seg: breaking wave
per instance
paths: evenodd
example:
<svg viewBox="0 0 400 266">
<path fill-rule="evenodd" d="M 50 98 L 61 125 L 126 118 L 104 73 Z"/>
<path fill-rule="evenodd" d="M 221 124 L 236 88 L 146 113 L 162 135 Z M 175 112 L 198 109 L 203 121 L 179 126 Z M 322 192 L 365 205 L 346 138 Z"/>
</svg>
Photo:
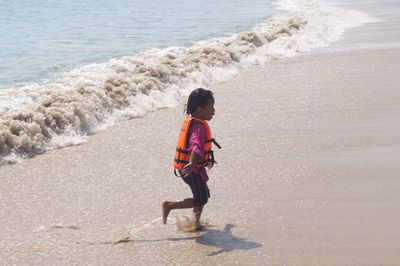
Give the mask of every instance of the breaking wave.
<svg viewBox="0 0 400 266">
<path fill-rule="evenodd" d="M 367 22 L 369 18 L 355 10 L 345 10 L 327 5 L 317 0 L 282 0 L 275 2 L 275 6 L 286 12 L 282 15 L 269 18 L 248 31 L 232 34 L 228 36 L 201 41 L 190 47 L 171 47 L 163 49 L 152 49 L 133 55 L 111 60 L 105 63 L 85 65 L 64 74 L 62 78 L 47 84 L 33 84 L 18 88 L 11 88 L 0 91 L 0 164 L 9 163 L 52 149 L 83 143 L 88 135 L 113 124 L 115 121 L 139 117 L 157 109 L 177 106 L 183 97 L 188 95 L 191 90 L 199 86 L 206 87 L 215 82 L 225 80 L 242 68 L 264 63 L 274 59 L 292 56 L 300 52 L 327 45 L 331 42 L 336 41 L 345 29 Z"/>
</svg>

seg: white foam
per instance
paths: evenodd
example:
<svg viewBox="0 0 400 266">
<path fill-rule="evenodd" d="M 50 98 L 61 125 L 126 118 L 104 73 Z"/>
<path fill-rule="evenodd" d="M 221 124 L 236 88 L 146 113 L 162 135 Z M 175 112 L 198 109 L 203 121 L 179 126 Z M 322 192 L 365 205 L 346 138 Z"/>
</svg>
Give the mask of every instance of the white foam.
<svg viewBox="0 0 400 266">
<path fill-rule="evenodd" d="M 316 47 L 326 46 L 331 42 L 336 41 L 347 28 L 357 26 L 370 20 L 367 16 L 354 10 L 345 10 L 324 4 L 316 0 L 282 0 L 274 2 L 277 7 L 287 12 L 283 15 L 272 17 L 261 23 L 249 31 L 234 34 L 224 37 L 201 41 L 190 47 L 175 47 L 148 50 L 132 56 L 127 56 L 104 63 L 87 65 L 65 73 L 61 79 L 49 84 L 32 84 L 28 86 L 0 91 L 0 152 L 3 162 L 15 162 L 15 153 L 19 156 L 30 156 L 45 150 L 79 144 L 85 141 L 88 133 L 94 133 L 111 125 L 119 120 L 140 117 L 160 108 L 174 107 L 196 87 L 206 87 L 213 83 L 225 80 L 241 69 L 256 64 L 261 64 L 277 58 L 288 57 Z"/>
</svg>

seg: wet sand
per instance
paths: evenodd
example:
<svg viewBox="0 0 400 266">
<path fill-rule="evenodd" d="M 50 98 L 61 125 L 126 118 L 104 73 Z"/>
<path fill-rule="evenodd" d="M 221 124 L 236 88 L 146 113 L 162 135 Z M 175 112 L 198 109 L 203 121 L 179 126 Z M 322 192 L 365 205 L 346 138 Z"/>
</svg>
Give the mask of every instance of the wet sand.
<svg viewBox="0 0 400 266">
<path fill-rule="evenodd" d="M 160 110 L 139 119 L 122 122 L 93 136 L 83 145 L 51 151 L 16 165 L 7 165 L 0 168 L 1 213 L 0 264 L 70 265 L 75 264 L 108 265 L 268 265 L 272 264 L 307 265 L 396 265 L 400 260 L 400 123 L 400 92 L 398 88 L 400 72 L 400 49 L 395 47 L 368 48 L 348 50 L 331 49 L 276 61 L 245 70 L 228 81 L 211 86 L 216 98 L 216 115 L 210 126 L 223 149 L 216 153 L 218 163 L 210 173 L 211 198 L 202 216 L 213 226 L 200 233 L 185 233 L 177 230 L 175 215 L 190 215 L 190 210 L 173 211 L 168 225 L 162 226 L 160 204 L 163 199 L 180 199 L 190 196 L 189 187 L 173 175 L 171 163 L 179 126 L 183 118 L 182 108 Z M 371 43 L 361 29 L 355 30 L 359 35 L 349 33 L 336 47 L 353 43 Z"/>
</svg>

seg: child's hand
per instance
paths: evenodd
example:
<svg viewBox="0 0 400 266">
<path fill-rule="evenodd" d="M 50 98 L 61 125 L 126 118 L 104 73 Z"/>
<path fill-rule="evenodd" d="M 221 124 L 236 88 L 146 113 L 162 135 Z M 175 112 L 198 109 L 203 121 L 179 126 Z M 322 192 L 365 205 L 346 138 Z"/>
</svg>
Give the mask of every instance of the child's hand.
<svg viewBox="0 0 400 266">
<path fill-rule="evenodd" d="M 193 170 L 195 166 L 193 165 L 195 164 L 187 163 L 189 164 L 185 165 L 181 172 L 182 177 L 184 177 L 184 178 L 188 176 Z"/>
</svg>

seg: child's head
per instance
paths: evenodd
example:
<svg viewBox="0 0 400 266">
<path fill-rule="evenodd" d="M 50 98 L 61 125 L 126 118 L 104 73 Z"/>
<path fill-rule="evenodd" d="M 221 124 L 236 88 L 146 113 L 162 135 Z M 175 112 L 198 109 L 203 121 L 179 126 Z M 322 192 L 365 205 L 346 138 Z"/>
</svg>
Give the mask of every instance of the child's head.
<svg viewBox="0 0 400 266">
<path fill-rule="evenodd" d="M 210 90 L 206 90 L 202 88 L 199 88 L 193 91 L 192 91 L 188 99 L 188 101 L 185 109 L 187 114 L 205 120 L 211 120 L 215 112 L 214 105 L 214 99 L 213 94 Z"/>
</svg>

